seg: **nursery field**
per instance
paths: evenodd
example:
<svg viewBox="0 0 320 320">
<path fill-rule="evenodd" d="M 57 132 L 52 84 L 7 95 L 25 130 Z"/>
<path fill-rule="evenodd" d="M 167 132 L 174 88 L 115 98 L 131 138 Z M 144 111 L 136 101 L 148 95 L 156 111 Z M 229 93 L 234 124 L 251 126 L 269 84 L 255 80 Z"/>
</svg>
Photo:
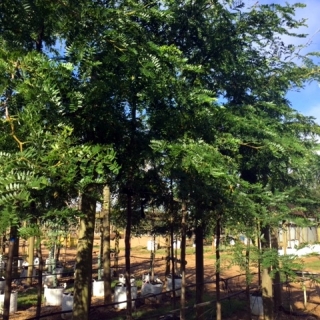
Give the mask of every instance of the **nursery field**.
<svg viewBox="0 0 320 320">
<path fill-rule="evenodd" d="M 303 257 L 304 269 L 310 274 L 303 274 L 294 282 L 283 284 L 283 309 L 276 315 L 276 319 L 320 319 L 320 287 L 317 283 L 317 275 L 309 275 L 320 273 L 320 256 L 314 256 Z M 224 251 L 221 259 L 222 267 L 222 297 L 231 296 L 222 302 L 223 319 L 228 320 L 245 319 L 245 302 L 243 293 L 237 295 L 236 293 L 244 289 L 244 278 L 243 273 L 238 266 L 231 264 L 231 251 Z M 170 293 L 165 293 L 165 288 L 160 302 L 150 299 L 138 299 L 134 313 L 134 319 L 157 319 L 171 311 L 179 308 L 179 297 L 174 304 Z M 14 284 L 14 289 L 18 291 L 18 311 L 9 317 L 13 320 L 22 320 L 31 319 L 35 316 L 36 288 L 36 281 L 31 287 L 27 287 L 23 281 L 19 284 Z M 213 301 L 202 309 L 206 319 L 214 319 L 215 279 L 215 261 L 211 246 L 205 246 L 205 285 L 205 301 Z M 138 291 L 141 287 L 143 274 L 148 273 L 150 266 L 150 253 L 143 244 L 132 248 L 131 262 L 132 266 L 132 273 L 135 277 Z M 187 291 L 188 319 L 196 319 L 194 306 L 195 292 L 195 261 L 194 248 L 187 246 L 187 256 L 186 275 L 188 287 Z M 100 319 L 124 319 L 125 310 L 118 310 L 113 307 L 103 307 L 103 298 L 92 297 L 91 320 Z M 155 262 L 155 274 L 165 283 L 165 252 L 163 248 L 156 251 Z M 61 319 L 61 314 L 55 314 L 61 311 L 61 307 L 43 306 L 41 319 L 52 320 Z M 68 249 L 61 257 L 62 262 L 68 267 L 73 266 L 76 250 Z M 68 275 L 59 279 L 60 284 L 66 283 L 66 291 L 71 292 L 73 287 L 72 276 Z M 120 252 L 118 274 L 124 273 L 124 251 L 123 248 Z M 307 305 L 304 307 L 304 286 L 306 289 Z M 257 275 L 253 279 L 253 290 L 257 282 Z M 113 287 L 117 282 L 119 277 L 113 277 Z M 95 257 L 99 248 L 95 247 L 94 252 Z M 259 319 L 259 316 L 252 316 L 252 319 Z M 251 272 L 257 272 L 253 268 Z M 93 277 L 98 276 L 94 273 Z M 46 257 L 46 251 L 43 256 Z"/>
</svg>

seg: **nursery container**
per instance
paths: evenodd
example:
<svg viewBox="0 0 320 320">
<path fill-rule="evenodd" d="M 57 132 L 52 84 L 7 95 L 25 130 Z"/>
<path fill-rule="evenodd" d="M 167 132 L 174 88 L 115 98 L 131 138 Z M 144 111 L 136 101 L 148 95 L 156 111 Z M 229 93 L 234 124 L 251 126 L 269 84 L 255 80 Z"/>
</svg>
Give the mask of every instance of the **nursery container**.
<svg viewBox="0 0 320 320">
<path fill-rule="evenodd" d="M 69 293 L 64 293 L 62 297 L 62 311 L 66 311 L 74 309 L 73 308 L 73 300 L 74 302 L 73 294 Z M 67 313 L 61 314 L 61 318 L 64 319 L 71 319 L 72 317 L 72 312 Z"/>
<path fill-rule="evenodd" d="M 147 243 L 147 250 L 152 251 L 157 250 L 158 248 L 158 243 L 152 240 L 148 240 Z"/>
<path fill-rule="evenodd" d="M 10 300 L 10 304 L 9 313 L 11 314 L 17 312 L 17 298 L 18 292 L 12 292 L 11 295 Z M 3 314 L 4 298 L 4 294 L 0 294 L 0 314 Z"/>
<path fill-rule="evenodd" d="M 175 293 L 176 297 L 179 297 L 181 294 L 181 288 L 182 280 L 181 276 L 177 276 L 177 274 L 174 278 L 175 288 Z M 167 282 L 166 287 L 166 291 L 172 291 L 173 289 L 172 280 L 172 276 L 170 273 L 166 278 Z"/>
<path fill-rule="evenodd" d="M 42 278 L 43 285 L 47 285 L 45 286 L 49 287 L 54 285 L 54 283 L 56 275 L 53 275 L 48 273 L 44 273 L 42 277 Z"/>
<path fill-rule="evenodd" d="M 150 282 L 151 280 L 151 274 L 149 273 L 147 274 L 143 274 L 142 277 L 142 281 L 145 282 Z M 158 276 L 156 275 L 154 275 L 154 279 L 152 280 L 156 281 L 158 280 Z"/>
<path fill-rule="evenodd" d="M 38 257 L 35 257 L 34 260 L 34 266 L 39 266 L 40 261 Z"/>
<path fill-rule="evenodd" d="M 44 291 L 45 305 L 48 306 L 61 306 L 62 304 L 62 299 L 64 288 L 62 287 L 52 287 L 52 288 L 45 286 Z"/>
<path fill-rule="evenodd" d="M 175 240 L 173 243 L 173 248 L 176 249 L 180 249 L 181 247 L 181 241 L 179 240 Z"/>
<path fill-rule="evenodd" d="M 115 286 L 114 293 L 114 301 L 115 303 L 120 302 L 122 302 L 115 305 L 115 308 L 120 309 L 126 309 L 127 305 L 126 299 L 127 301 L 126 292 L 126 287 L 123 283 L 119 283 Z M 132 299 L 136 299 L 137 297 L 137 288 L 136 286 L 132 286 L 131 289 L 131 297 Z M 136 306 L 135 305 L 135 301 L 132 301 L 132 307 Z"/>
<path fill-rule="evenodd" d="M 93 280 L 92 289 L 92 295 L 95 297 L 104 297 L 104 281 L 102 280 L 97 280 L 99 281 Z"/>
<path fill-rule="evenodd" d="M 263 303 L 262 296 L 260 295 L 254 295 L 250 294 L 250 301 L 251 313 L 254 315 L 259 316 L 263 316 Z"/>
<path fill-rule="evenodd" d="M 124 274 L 120 274 L 119 277 L 119 283 L 125 284 L 126 281 L 125 276 Z M 131 286 L 135 286 L 135 278 L 132 276 L 131 275 L 130 282 Z"/>
<path fill-rule="evenodd" d="M 160 303 L 162 299 L 162 295 L 159 294 L 161 293 L 163 288 L 163 284 L 161 280 L 157 279 L 156 281 L 152 282 L 144 282 L 141 289 L 141 297 L 146 297 L 152 295 L 158 295 L 153 298 L 155 299 L 157 303 Z"/>
</svg>

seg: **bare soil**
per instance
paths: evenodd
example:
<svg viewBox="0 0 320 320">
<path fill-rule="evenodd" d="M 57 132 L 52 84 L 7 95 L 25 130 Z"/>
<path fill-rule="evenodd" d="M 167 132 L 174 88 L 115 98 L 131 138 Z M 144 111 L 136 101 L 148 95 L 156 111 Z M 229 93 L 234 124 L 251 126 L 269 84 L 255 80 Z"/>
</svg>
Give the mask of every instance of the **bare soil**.
<svg viewBox="0 0 320 320">
<path fill-rule="evenodd" d="M 320 286 L 314 281 L 301 277 L 294 283 L 283 284 L 283 295 L 282 299 L 283 309 L 276 314 L 275 318 L 280 320 L 289 319 L 297 320 L 304 319 L 308 320 L 315 319 L 320 319 Z M 221 282 L 222 292 L 222 296 L 232 295 L 244 288 L 244 276 L 239 276 L 243 272 L 236 266 L 230 266 L 226 265 L 222 265 L 221 276 L 224 280 Z M 148 271 L 150 267 L 150 255 L 136 252 L 133 247 L 131 259 L 132 267 L 132 272 L 137 279 L 141 279 L 142 275 Z M 214 301 L 215 291 L 215 271 L 214 260 L 210 259 L 209 254 L 205 254 L 205 271 L 204 278 L 206 282 L 204 285 L 206 296 L 211 297 Z M 101 307 L 97 308 L 92 308 L 90 320 L 94 320 L 111 319 L 121 315 L 125 316 L 125 310 L 118 310 L 112 307 Z M 187 258 L 186 272 L 187 276 L 187 283 L 190 285 L 195 284 L 195 261 L 194 254 L 189 254 Z M 41 312 L 46 317 L 40 319 L 50 320 L 61 320 L 61 314 L 53 314 L 61 311 L 61 307 L 57 307 L 43 306 Z M 24 310 L 19 310 L 9 317 L 13 320 L 26 320 L 35 316 L 35 306 Z M 165 281 L 165 261 L 164 257 L 156 256 L 155 273 L 161 280 Z M 245 309 L 241 308 L 233 314 L 223 318 L 225 320 L 238 320 L 247 319 Z M 72 264 L 77 250 L 68 249 L 65 255 L 62 254 L 62 262 Z M 224 307 L 228 308 L 228 303 L 231 307 L 235 302 L 244 301 L 244 294 L 237 296 L 233 296 L 224 303 Z M 138 307 L 139 310 L 146 310 L 159 309 L 159 305 L 155 305 L 152 301 L 147 301 Z M 92 297 L 92 306 L 99 306 L 103 305 L 103 298 L 98 298 Z M 120 255 L 118 274 L 124 272 L 124 257 Z M 31 289 L 23 285 L 14 285 L 14 288 L 20 292 L 24 292 Z M 163 296 L 162 303 L 170 305 L 172 298 L 169 294 Z M 192 291 L 195 287 L 191 287 L 187 292 L 187 303 L 192 297 Z M 312 257 L 304 258 L 305 261 L 314 261 L 319 260 L 319 257 Z M 306 290 L 307 306 L 304 305 L 304 286 Z M 66 282 L 70 281 L 70 276 L 59 280 L 62 282 Z M 320 270 L 315 270 L 309 269 L 308 272 L 320 273 Z M 256 316 L 252 316 L 252 319 L 260 319 Z M 210 317 L 209 312 L 207 319 L 215 319 Z M 149 319 L 159 319 L 159 317 L 153 318 Z"/>
</svg>

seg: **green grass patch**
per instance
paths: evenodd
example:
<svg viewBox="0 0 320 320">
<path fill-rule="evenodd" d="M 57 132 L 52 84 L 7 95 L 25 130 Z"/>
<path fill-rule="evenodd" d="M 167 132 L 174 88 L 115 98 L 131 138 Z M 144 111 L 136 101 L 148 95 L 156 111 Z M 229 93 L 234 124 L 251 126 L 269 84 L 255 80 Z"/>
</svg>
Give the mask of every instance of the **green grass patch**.
<svg viewBox="0 0 320 320">
<path fill-rule="evenodd" d="M 306 269 L 312 269 L 316 271 L 319 271 L 320 273 L 320 258 L 318 255 L 318 260 L 314 260 L 310 261 L 306 260 L 303 261 L 303 268 Z"/>
<path fill-rule="evenodd" d="M 19 292 L 17 298 L 18 309 L 25 310 L 37 304 L 37 288 L 31 288 L 24 292 Z"/>
</svg>

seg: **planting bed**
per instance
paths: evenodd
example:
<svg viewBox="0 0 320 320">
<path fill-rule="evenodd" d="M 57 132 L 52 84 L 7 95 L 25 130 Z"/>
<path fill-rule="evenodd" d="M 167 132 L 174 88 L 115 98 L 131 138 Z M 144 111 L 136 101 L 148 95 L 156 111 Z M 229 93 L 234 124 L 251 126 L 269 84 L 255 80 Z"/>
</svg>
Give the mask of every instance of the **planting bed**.
<svg viewBox="0 0 320 320">
<path fill-rule="evenodd" d="M 276 319 L 291 319 L 295 320 L 306 319 L 308 320 L 320 318 L 320 287 L 315 283 L 311 281 L 304 281 L 307 289 L 308 303 L 304 309 L 303 300 L 302 282 L 298 281 L 284 286 L 283 295 L 283 301 L 284 309 L 277 314 Z M 135 319 L 159 319 L 160 312 L 169 311 L 173 309 L 172 302 L 172 297 L 168 294 L 164 294 L 161 303 L 161 308 L 150 299 L 145 299 L 143 304 L 138 301 L 138 307 L 134 316 Z M 244 295 L 233 296 L 233 297 L 223 302 L 222 309 L 224 313 L 223 320 L 237 320 L 246 319 Z M 132 272 L 135 276 L 137 280 L 141 279 L 143 274 L 149 270 L 150 264 L 150 254 L 140 247 L 132 250 Z M 211 282 L 205 284 L 205 291 L 206 301 L 214 300 L 215 292 L 215 286 L 214 282 L 215 276 L 214 260 L 212 258 L 212 253 L 208 252 L 205 255 L 205 273 L 204 277 L 206 282 Z M 122 319 L 125 314 L 125 310 L 120 310 L 110 307 L 101 307 L 97 308 L 92 308 L 91 312 L 90 320 L 113 319 Z M 25 320 L 35 316 L 35 306 L 27 306 L 26 299 L 23 303 L 25 306 L 24 311 L 20 301 L 18 305 L 18 312 L 9 316 L 11 320 Z M 191 248 L 187 257 L 187 283 L 191 285 L 195 283 L 195 260 Z M 223 287 L 223 295 L 232 294 L 241 289 L 244 284 L 244 277 L 236 277 L 228 281 L 229 288 Z M 165 282 L 165 260 L 161 253 L 157 253 L 155 269 L 155 273 L 159 278 Z M 52 314 L 61 311 L 61 307 L 42 306 L 41 314 L 47 316 L 40 319 L 53 320 L 61 319 L 61 315 L 54 315 Z M 317 255 L 302 259 L 306 262 L 306 269 L 315 273 L 320 272 L 320 259 Z M 227 258 L 223 262 L 222 275 L 224 279 L 238 275 L 243 272 L 236 266 L 229 267 Z M 27 295 L 28 292 L 34 296 L 34 290 L 32 287 L 28 288 L 22 285 L 14 285 L 14 289 L 18 290 L 20 295 Z M 193 305 L 194 293 L 195 287 L 190 287 L 187 291 L 187 304 Z M 214 319 L 214 303 L 211 307 L 205 307 L 205 311 L 206 319 Z M 65 260 L 67 261 L 74 260 L 76 250 L 68 250 Z M 103 304 L 103 298 L 92 297 L 92 306 L 98 306 Z M 64 277 L 59 281 L 68 283 L 67 291 L 72 285 L 71 278 Z M 195 310 L 191 309 L 187 311 L 188 319 L 195 319 Z M 120 255 L 119 266 L 120 266 L 119 273 L 123 273 L 124 257 Z M 179 309 L 179 300 L 177 299 L 176 309 Z M 252 319 L 258 319 L 258 316 L 252 316 Z M 138 289 L 141 285 L 141 280 L 138 284 Z"/>
</svg>

